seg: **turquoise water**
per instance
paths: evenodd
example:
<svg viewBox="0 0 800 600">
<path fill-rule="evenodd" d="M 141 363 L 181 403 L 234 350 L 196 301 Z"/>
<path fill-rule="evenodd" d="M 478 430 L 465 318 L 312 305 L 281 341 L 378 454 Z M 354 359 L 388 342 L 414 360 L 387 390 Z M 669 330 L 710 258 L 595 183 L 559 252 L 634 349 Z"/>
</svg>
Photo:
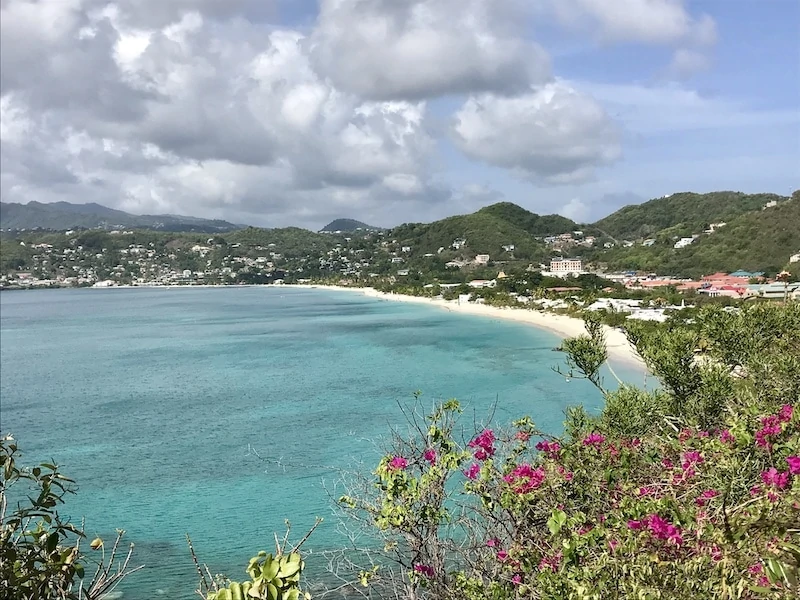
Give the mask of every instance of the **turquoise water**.
<svg viewBox="0 0 800 600">
<path fill-rule="evenodd" d="M 13 433 L 30 461 L 54 458 L 80 487 L 62 511 L 77 521 L 85 516 L 87 535 L 110 538 L 118 526 L 136 546 L 136 560 L 147 565 L 123 587 L 125 598 L 148 598 L 161 593 L 173 598 L 192 598 L 196 580 L 183 535 L 189 532 L 199 555 L 213 571 L 240 577 L 248 558 L 261 548 L 270 549 L 273 531 L 282 532 L 287 517 L 298 534 L 321 516 L 327 519 L 305 547 L 316 552 L 341 545 L 325 488 L 337 480 L 337 471 L 363 459 L 367 471 L 380 457 L 375 443 L 403 421 L 397 402 L 411 402 L 413 391 L 422 389 L 424 402 L 457 396 L 478 420 L 485 419 L 496 402 L 495 421 L 500 424 L 529 413 L 544 430 L 559 431 L 565 405 L 581 403 L 596 411 L 602 398 L 586 381 L 566 381 L 550 370 L 564 358 L 551 350 L 560 342 L 553 334 L 515 323 L 449 313 L 432 307 L 374 300 L 348 292 L 256 287 L 248 288 L 86 290 L 46 290 L 0 293 L 0 431 Z"/>
</svg>

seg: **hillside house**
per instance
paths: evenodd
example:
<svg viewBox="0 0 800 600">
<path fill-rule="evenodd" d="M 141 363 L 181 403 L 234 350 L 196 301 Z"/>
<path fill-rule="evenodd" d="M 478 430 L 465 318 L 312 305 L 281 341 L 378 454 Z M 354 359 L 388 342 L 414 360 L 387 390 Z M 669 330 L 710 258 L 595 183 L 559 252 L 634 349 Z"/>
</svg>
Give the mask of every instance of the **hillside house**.
<svg viewBox="0 0 800 600">
<path fill-rule="evenodd" d="M 482 265 L 487 265 L 490 259 L 490 255 L 486 254 L 478 254 L 480 255 L 476 255 L 474 260 L 475 264 Z"/>
</svg>

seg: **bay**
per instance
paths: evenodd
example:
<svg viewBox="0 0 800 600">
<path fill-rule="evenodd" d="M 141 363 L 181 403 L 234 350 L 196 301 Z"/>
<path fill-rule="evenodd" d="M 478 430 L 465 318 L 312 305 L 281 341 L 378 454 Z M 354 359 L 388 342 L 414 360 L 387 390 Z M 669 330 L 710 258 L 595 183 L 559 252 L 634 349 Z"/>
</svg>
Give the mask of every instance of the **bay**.
<svg viewBox="0 0 800 600">
<path fill-rule="evenodd" d="M 463 402 L 467 421 L 505 423 L 529 413 L 542 430 L 559 432 L 566 405 L 582 404 L 594 412 L 601 406 L 602 396 L 584 380 L 566 380 L 551 370 L 564 356 L 551 350 L 560 343 L 555 335 L 517 323 L 451 313 L 420 305 L 381 301 L 346 292 L 269 287 L 179 289 L 42 290 L 0 293 L 0 431 L 16 435 L 27 462 L 54 459 L 80 488 L 61 511 L 77 522 L 85 518 L 87 535 L 112 539 L 115 528 L 126 529 L 125 539 L 136 543 L 135 562 L 147 565 L 121 588 L 125 598 L 192 598 L 196 581 L 184 535 L 190 533 L 199 556 L 215 572 L 241 578 L 249 556 L 272 545 L 273 532 L 281 533 L 288 518 L 298 536 L 320 516 L 326 519 L 308 543 L 310 577 L 321 567 L 314 554 L 341 545 L 328 495 L 343 469 L 359 468 L 367 472 L 379 461 L 381 441 L 404 422 L 399 403 L 412 407 L 414 391 L 421 390 L 423 407 L 454 396 Z M 625 379 L 636 381 L 639 373 L 616 370 Z"/>
</svg>

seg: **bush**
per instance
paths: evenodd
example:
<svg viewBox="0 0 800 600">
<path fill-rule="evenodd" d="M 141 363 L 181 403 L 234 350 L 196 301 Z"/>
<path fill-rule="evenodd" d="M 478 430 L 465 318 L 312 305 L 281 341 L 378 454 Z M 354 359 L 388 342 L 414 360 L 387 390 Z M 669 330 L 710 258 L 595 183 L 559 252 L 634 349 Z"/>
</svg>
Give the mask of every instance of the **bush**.
<svg viewBox="0 0 800 600">
<path fill-rule="evenodd" d="M 375 480 L 339 499 L 350 515 L 374 526 L 394 568 L 381 564 L 367 573 L 373 597 L 456 599 L 579 598 L 796 598 L 800 590 L 800 415 L 798 411 L 800 340 L 800 305 L 755 305 L 732 315 L 713 307 L 700 312 L 692 326 L 664 326 L 630 331 L 631 339 L 663 388 L 652 393 L 629 386 L 605 393 L 606 409 L 594 418 L 579 408 L 568 410 L 565 434 L 557 439 L 538 432 L 529 419 L 520 419 L 509 429 L 479 428 L 474 435 L 458 438 L 460 405 L 454 400 L 440 405 L 424 421 L 410 412 L 411 435 L 399 437 L 374 472 Z M 588 334 L 564 344 L 571 369 L 602 387 L 598 371 L 606 356 L 600 327 L 590 321 Z"/>
</svg>

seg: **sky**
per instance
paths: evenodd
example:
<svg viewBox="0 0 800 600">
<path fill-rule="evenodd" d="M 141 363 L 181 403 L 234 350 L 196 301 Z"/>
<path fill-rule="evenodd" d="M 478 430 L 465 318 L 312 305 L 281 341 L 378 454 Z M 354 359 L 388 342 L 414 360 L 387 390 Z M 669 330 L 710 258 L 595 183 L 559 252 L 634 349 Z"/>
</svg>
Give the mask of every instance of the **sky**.
<svg viewBox="0 0 800 600">
<path fill-rule="evenodd" d="M 353 218 L 382 227 L 470 212 L 494 202 L 509 201 L 541 214 L 558 213 L 581 222 L 591 222 L 625 205 L 676 192 L 728 190 L 789 194 L 800 187 L 800 0 L 191 0 L 0 0 L 0 194 L 4 202 L 94 202 L 138 214 L 183 214 L 270 227 L 293 225 L 317 229 L 336 217 Z"/>
</svg>

